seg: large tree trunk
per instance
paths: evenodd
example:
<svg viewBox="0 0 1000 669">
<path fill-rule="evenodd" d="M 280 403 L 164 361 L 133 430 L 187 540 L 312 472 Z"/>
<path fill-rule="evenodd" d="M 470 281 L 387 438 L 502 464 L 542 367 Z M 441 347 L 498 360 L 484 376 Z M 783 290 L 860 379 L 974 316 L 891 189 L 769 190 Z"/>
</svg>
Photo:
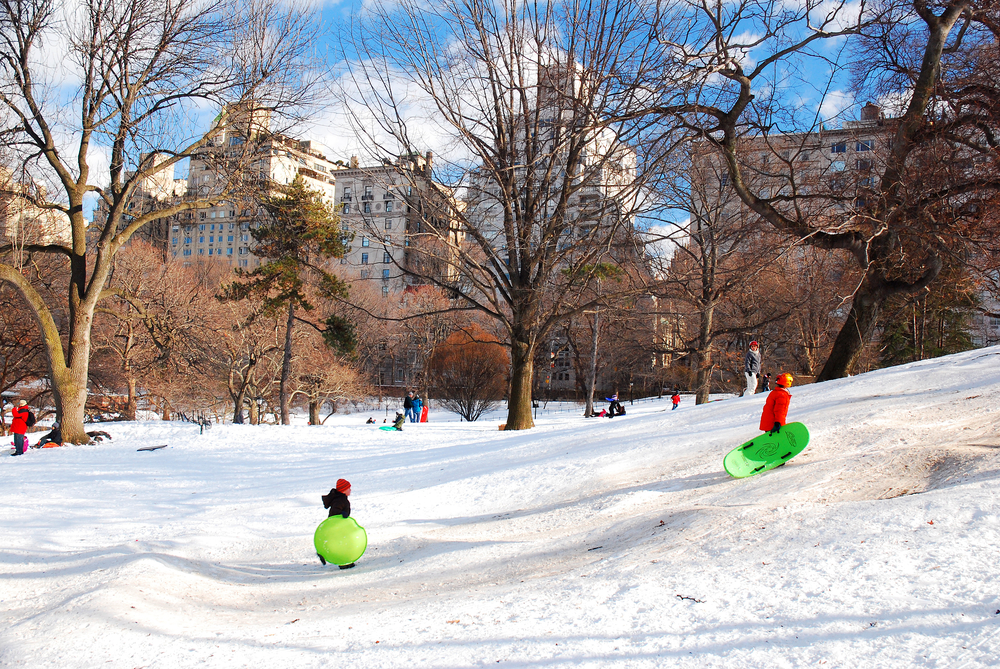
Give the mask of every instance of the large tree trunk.
<svg viewBox="0 0 1000 669">
<path fill-rule="evenodd" d="M 709 402 L 711 387 L 711 375 L 714 367 L 712 347 L 713 343 L 711 335 L 714 316 L 714 307 L 708 307 L 700 313 L 700 328 L 697 348 L 695 355 L 697 364 L 696 375 L 696 406 Z"/>
<path fill-rule="evenodd" d="M 90 439 L 86 432 L 84 423 L 87 394 L 87 369 L 85 365 L 82 374 L 72 368 L 66 369 L 60 374 L 52 374 L 52 390 L 56 411 L 57 420 L 60 424 L 64 443 L 83 444 L 88 443 Z"/>
<path fill-rule="evenodd" d="M 599 311 L 595 310 L 594 315 L 591 354 L 590 367 L 587 380 L 585 417 L 590 417 L 594 415 L 594 396 L 596 384 L 597 370 L 597 360 L 599 337 Z"/>
<path fill-rule="evenodd" d="M 243 406 L 245 401 L 246 391 L 246 385 L 244 382 L 240 387 L 239 392 L 233 397 L 234 405 L 234 410 L 232 422 L 235 424 L 244 424 L 243 415 Z"/>
<path fill-rule="evenodd" d="M 817 382 L 841 378 L 850 375 L 864 348 L 865 342 L 870 341 L 876 325 L 885 297 L 865 283 L 855 296 L 849 315 L 834 343 L 829 357 L 823 369 L 816 378 Z"/>
<path fill-rule="evenodd" d="M 280 383 L 279 388 L 279 397 L 281 425 L 290 425 L 289 406 L 289 383 L 291 370 L 292 352 L 292 333 L 294 325 L 294 303 L 290 300 L 288 309 L 288 313 Z"/>
<path fill-rule="evenodd" d="M 511 382 L 506 430 L 514 430 L 529 429 L 533 427 L 532 408 L 533 359 L 534 353 L 532 346 L 527 342 L 514 339 L 512 343 L 512 353 Z"/>
<path fill-rule="evenodd" d="M 320 404 L 319 400 L 311 399 L 308 404 L 309 416 L 309 425 L 321 425 L 320 412 Z"/>
<path fill-rule="evenodd" d="M 125 413 L 125 419 L 129 421 L 136 421 L 137 405 L 137 380 L 134 378 L 128 378 L 128 392 L 127 403 Z"/>
</svg>

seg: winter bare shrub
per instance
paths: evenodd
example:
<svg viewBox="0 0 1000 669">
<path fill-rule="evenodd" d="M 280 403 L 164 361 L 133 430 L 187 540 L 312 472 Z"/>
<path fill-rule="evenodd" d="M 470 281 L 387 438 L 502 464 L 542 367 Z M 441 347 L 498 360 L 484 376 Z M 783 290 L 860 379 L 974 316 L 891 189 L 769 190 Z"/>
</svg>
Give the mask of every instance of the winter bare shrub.
<svg viewBox="0 0 1000 669">
<path fill-rule="evenodd" d="M 474 324 L 453 333 L 441 344 L 435 348 L 429 363 L 429 375 L 432 387 L 444 408 L 463 417 L 467 421 L 476 421 L 486 412 L 494 408 L 503 396 L 508 384 L 509 358 L 507 351 L 494 337 Z"/>
</svg>

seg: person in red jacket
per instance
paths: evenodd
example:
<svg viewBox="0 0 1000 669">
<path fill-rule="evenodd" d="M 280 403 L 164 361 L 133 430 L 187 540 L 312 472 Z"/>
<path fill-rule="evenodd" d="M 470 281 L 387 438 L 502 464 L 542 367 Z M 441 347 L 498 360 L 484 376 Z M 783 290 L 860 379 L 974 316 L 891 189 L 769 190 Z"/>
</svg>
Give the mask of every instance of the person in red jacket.
<svg viewBox="0 0 1000 669">
<path fill-rule="evenodd" d="M 786 418 L 791 396 L 787 389 L 793 384 L 793 376 L 787 372 L 778 376 L 775 389 L 770 392 L 766 400 L 763 410 L 759 427 L 759 430 L 773 434 L 780 432 L 780 427 L 786 423 Z"/>
<path fill-rule="evenodd" d="M 12 418 L 11 431 L 14 436 L 15 451 L 14 455 L 18 456 L 23 454 L 24 450 L 25 436 L 27 428 L 27 419 L 30 411 L 25 400 L 20 400 L 15 408 L 12 409 Z"/>
</svg>

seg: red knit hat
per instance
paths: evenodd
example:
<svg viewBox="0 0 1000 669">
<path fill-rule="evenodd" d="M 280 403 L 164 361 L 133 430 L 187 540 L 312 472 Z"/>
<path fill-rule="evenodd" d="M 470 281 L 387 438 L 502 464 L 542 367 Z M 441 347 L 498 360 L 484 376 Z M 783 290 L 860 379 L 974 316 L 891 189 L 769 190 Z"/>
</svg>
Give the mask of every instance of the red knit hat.
<svg viewBox="0 0 1000 669">
<path fill-rule="evenodd" d="M 345 492 L 351 488 L 350 482 L 342 478 L 337 480 L 336 486 L 336 490 L 340 492 Z"/>
</svg>

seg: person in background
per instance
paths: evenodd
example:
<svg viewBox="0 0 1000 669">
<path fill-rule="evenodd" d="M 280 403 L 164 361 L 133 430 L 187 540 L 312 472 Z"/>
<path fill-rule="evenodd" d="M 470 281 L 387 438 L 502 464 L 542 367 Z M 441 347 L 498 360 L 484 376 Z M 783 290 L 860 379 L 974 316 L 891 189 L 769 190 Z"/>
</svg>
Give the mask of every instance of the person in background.
<svg viewBox="0 0 1000 669">
<path fill-rule="evenodd" d="M 54 422 L 52 425 L 51 431 L 42 437 L 32 448 L 41 448 L 44 444 L 49 443 L 62 444 L 61 430 L 59 422 Z"/>
<path fill-rule="evenodd" d="M 769 372 L 768 374 L 764 374 L 761 380 L 762 382 L 762 392 L 766 392 L 770 390 L 770 381 L 771 381 Z"/>
<path fill-rule="evenodd" d="M 405 421 L 405 417 L 403 413 L 398 412 L 397 411 L 393 426 L 397 431 L 403 431 L 403 425 Z"/>
<path fill-rule="evenodd" d="M 753 395 L 756 391 L 758 379 L 761 369 L 761 356 L 759 350 L 759 346 L 757 341 L 751 341 L 745 359 L 744 371 L 746 379 L 746 386 L 742 396 L 749 395 Z"/>
<path fill-rule="evenodd" d="M 678 407 L 681 399 L 678 391 L 675 391 L 671 398 L 672 405 L 672 410 L 676 410 Z"/>
<path fill-rule="evenodd" d="M 414 396 L 415 394 L 413 390 L 409 391 L 404 399 L 403 406 L 406 417 L 410 418 L 411 422 L 415 421 L 413 413 L 414 407 Z"/>
<path fill-rule="evenodd" d="M 11 431 L 14 436 L 15 451 L 12 455 L 17 456 L 24 454 L 25 435 L 27 428 L 27 421 L 30 410 L 27 406 L 26 401 L 22 399 L 17 402 L 16 407 L 11 409 L 12 416 Z"/>
<path fill-rule="evenodd" d="M 411 422 L 420 422 L 423 405 L 423 401 L 419 394 L 415 393 L 414 392 L 412 401 L 413 403 L 413 408 L 412 413 Z"/>
</svg>

